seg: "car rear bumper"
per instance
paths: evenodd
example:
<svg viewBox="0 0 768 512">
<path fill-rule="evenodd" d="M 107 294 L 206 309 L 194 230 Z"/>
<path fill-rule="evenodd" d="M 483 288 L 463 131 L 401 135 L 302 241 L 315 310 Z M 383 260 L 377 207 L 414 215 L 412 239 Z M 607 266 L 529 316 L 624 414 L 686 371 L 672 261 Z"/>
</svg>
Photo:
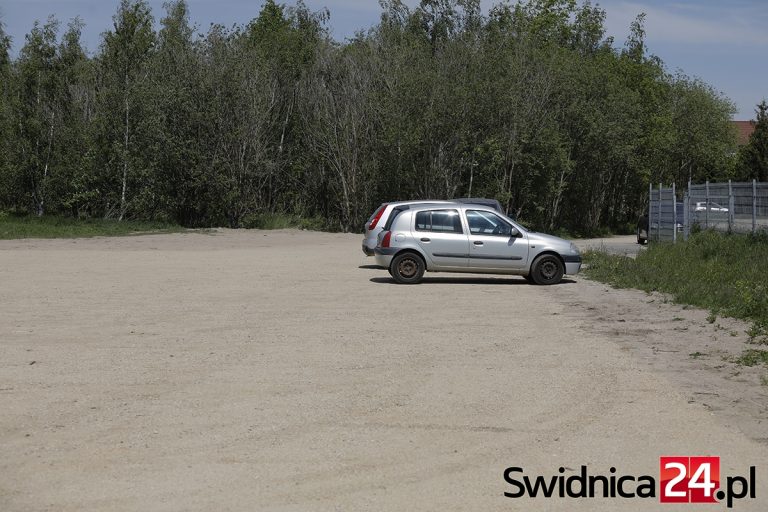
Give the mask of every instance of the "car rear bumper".
<svg viewBox="0 0 768 512">
<path fill-rule="evenodd" d="M 366 232 L 362 244 L 362 249 L 364 253 L 368 256 L 374 256 L 374 250 L 378 244 L 377 235 L 378 231 L 374 232 Z"/>
<path fill-rule="evenodd" d="M 374 250 L 375 256 L 375 260 L 378 265 L 384 268 L 389 268 L 392 259 L 397 251 L 397 248 L 386 248 L 376 247 Z"/>
</svg>

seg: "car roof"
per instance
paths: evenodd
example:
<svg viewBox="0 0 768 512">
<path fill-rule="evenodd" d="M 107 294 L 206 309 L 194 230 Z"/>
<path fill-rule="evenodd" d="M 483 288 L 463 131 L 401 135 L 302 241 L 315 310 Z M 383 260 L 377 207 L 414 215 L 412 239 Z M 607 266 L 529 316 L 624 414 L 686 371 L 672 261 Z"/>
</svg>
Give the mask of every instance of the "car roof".
<svg viewBox="0 0 768 512">
<path fill-rule="evenodd" d="M 430 199 L 412 200 L 396 201 L 384 203 L 388 206 L 396 206 L 418 204 L 470 204 L 482 206 L 487 206 L 496 209 L 500 208 L 501 206 L 500 202 L 495 199 L 481 198 L 458 198 L 454 199 L 441 200 Z"/>
<path fill-rule="evenodd" d="M 441 208 L 452 207 L 458 207 L 462 205 L 454 202 L 446 201 L 436 201 L 434 202 L 421 202 L 413 203 L 395 204 L 395 207 L 407 207 L 400 209 L 407 210 L 414 210 L 431 209 L 437 207 Z"/>
<path fill-rule="evenodd" d="M 448 202 L 420 204 L 411 206 L 407 209 L 414 211 L 421 211 L 438 207 L 445 209 L 447 207 L 453 209 L 468 210 L 466 209 L 477 210 L 482 210 L 498 214 L 500 212 L 491 206 L 480 204 L 469 203 L 453 202 L 448 201 Z"/>
<path fill-rule="evenodd" d="M 453 202 L 448 200 L 406 200 L 404 201 L 399 201 L 384 203 L 388 206 L 393 206 L 393 207 L 405 205 L 418 204 L 449 204 Z"/>
</svg>

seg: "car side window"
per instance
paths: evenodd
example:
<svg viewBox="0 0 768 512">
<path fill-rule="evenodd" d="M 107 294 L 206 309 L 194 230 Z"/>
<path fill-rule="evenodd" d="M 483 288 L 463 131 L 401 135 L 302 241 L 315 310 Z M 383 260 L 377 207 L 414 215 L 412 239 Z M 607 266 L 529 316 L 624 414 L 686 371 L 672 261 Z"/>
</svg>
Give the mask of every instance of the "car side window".
<svg viewBox="0 0 768 512">
<path fill-rule="evenodd" d="M 512 226 L 500 217 L 490 212 L 484 211 L 467 210 L 466 215 L 469 228 L 471 234 L 482 235 L 511 236 L 511 232 Z"/>
<path fill-rule="evenodd" d="M 459 214 L 457 210 L 429 210 L 417 212 L 415 218 L 415 230 L 422 231 L 463 234 L 463 230 Z"/>
</svg>

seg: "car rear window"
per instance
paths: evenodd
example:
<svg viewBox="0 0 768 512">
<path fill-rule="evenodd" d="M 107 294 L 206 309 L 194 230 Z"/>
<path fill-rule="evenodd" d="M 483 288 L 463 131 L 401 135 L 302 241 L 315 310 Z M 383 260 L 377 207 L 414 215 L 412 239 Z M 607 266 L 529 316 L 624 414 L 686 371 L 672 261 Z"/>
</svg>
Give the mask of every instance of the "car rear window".
<svg viewBox="0 0 768 512">
<path fill-rule="evenodd" d="M 386 208 L 387 204 L 386 203 L 382 203 L 369 217 L 366 222 L 366 224 L 370 224 L 370 222 L 379 214 L 384 212 L 382 211 Z"/>
<path fill-rule="evenodd" d="M 457 210 L 429 210 L 425 211 L 417 212 L 415 217 L 416 231 L 423 231 L 449 233 L 463 233 L 460 217 Z"/>
<path fill-rule="evenodd" d="M 384 225 L 383 230 L 387 231 L 390 230 L 392 224 L 399 214 L 409 209 L 409 206 L 405 205 L 399 206 L 393 208 L 388 217 Z"/>
</svg>

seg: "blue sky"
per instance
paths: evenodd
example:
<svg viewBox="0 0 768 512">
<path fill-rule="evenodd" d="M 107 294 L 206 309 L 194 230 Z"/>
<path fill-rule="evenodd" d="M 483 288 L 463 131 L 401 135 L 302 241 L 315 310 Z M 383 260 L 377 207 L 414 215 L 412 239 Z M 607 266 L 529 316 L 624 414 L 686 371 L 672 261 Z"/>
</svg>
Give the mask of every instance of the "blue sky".
<svg viewBox="0 0 768 512">
<path fill-rule="evenodd" d="M 690 76 L 699 77 L 734 101 L 738 111 L 734 119 L 753 119 L 755 105 L 768 96 L 768 0 L 604 0 L 595 2 L 607 11 L 607 31 L 620 44 L 625 40 L 629 25 L 638 13 L 646 12 L 647 43 L 651 52 L 661 57 L 671 71 L 680 70 Z M 52 13 L 64 24 L 78 14 L 86 24 L 83 36 L 85 45 L 92 51 L 98 47 L 101 33 L 111 27 L 111 19 L 119 0 L 0 0 L 0 21 L 14 41 L 14 55 L 24 43 L 24 37 L 35 20 L 44 20 Z M 369 27 L 377 22 L 380 11 L 378 0 L 304 0 L 313 11 L 327 6 L 331 14 L 330 27 L 337 40 L 350 36 L 358 29 Z M 192 20 L 204 31 L 211 22 L 226 24 L 243 23 L 257 16 L 262 4 L 262 0 L 188 0 Z M 150 0 L 156 20 L 162 17 L 164 0 Z M 499 1 L 481 0 L 485 9 Z M 407 0 L 408 5 L 415 5 L 418 0 Z"/>
</svg>

